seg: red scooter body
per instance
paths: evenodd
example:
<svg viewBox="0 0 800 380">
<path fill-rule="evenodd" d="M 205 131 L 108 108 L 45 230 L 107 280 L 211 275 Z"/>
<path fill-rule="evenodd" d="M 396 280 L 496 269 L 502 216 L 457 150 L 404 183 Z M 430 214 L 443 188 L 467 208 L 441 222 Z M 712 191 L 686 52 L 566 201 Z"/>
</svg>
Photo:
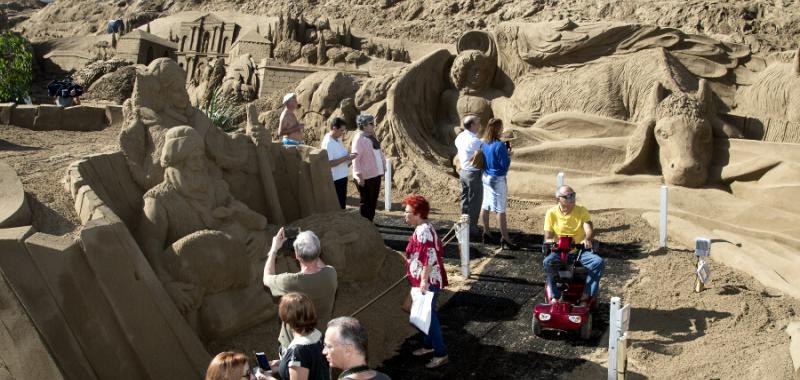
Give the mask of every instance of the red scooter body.
<svg viewBox="0 0 800 380">
<path fill-rule="evenodd" d="M 545 303 L 535 305 L 532 320 L 532 330 L 538 337 L 544 329 L 571 331 L 579 330 L 582 339 L 589 339 L 591 335 L 592 323 L 591 307 L 596 301 L 595 297 L 590 298 L 585 306 L 578 306 L 586 284 L 586 270 L 581 265 L 577 258 L 571 263 L 568 259 L 568 254 L 576 248 L 572 238 L 568 236 L 562 236 L 552 248 L 552 252 L 559 253 L 561 260 L 555 282 L 561 289 L 561 297 L 553 302 L 552 291 L 545 280 Z"/>
</svg>

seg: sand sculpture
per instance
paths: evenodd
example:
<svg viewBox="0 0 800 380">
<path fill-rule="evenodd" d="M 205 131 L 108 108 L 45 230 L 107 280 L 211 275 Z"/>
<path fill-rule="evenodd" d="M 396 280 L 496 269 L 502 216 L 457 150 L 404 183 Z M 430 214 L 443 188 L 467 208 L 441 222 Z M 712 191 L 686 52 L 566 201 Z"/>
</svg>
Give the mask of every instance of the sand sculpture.
<svg viewBox="0 0 800 380">
<path fill-rule="evenodd" d="M 205 338 L 227 336 L 275 315 L 276 308 L 264 294 L 260 281 L 268 241 L 281 225 L 290 222 L 303 228 L 311 228 L 322 238 L 324 257 L 341 266 L 342 280 L 372 278 L 383 261 L 381 255 L 365 258 L 359 256 L 381 250 L 383 243 L 375 231 L 356 240 L 347 228 L 357 222 L 355 216 L 327 216 L 324 220 L 339 220 L 339 226 L 318 222 L 314 215 L 337 209 L 326 153 L 306 146 L 287 148 L 271 141 L 269 129 L 257 122 L 254 107 L 249 105 L 247 134 L 227 134 L 212 125 L 204 114 L 190 105 L 181 69 L 174 61 L 159 58 L 138 75 L 133 95 L 123 106 L 124 120 L 120 142 L 132 178 L 145 193 L 140 220 L 134 220 L 136 209 L 127 214 L 126 222 L 136 233 L 139 244 L 171 298 L 190 324 Z M 297 270 L 295 262 L 282 257 L 278 265 L 283 270 Z"/>
</svg>

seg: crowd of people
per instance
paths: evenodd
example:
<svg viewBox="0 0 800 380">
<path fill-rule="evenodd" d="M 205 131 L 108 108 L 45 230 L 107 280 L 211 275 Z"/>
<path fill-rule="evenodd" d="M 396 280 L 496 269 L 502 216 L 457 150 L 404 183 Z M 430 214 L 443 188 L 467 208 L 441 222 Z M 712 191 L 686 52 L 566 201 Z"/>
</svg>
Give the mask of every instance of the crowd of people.
<svg viewBox="0 0 800 380">
<path fill-rule="evenodd" d="M 277 256 L 287 242 L 286 229 L 282 227 L 273 238 L 264 268 L 263 281 L 265 288 L 279 304 L 280 332 L 277 338 L 279 359 L 252 368 L 247 356 L 237 352 L 222 352 L 213 359 L 207 371 L 206 380 L 239 379 L 328 380 L 333 369 L 340 372 L 339 379 L 390 379 L 386 375 L 367 366 L 367 333 L 365 327 L 354 317 L 340 317 L 331 319 L 338 285 L 336 269 L 324 263 L 320 256 L 320 241 L 313 231 L 299 232 L 290 246 L 301 270 L 296 273 L 276 273 Z M 455 140 L 461 187 L 461 212 L 469 216 L 470 238 L 499 244 L 502 249 L 520 249 L 508 233 L 506 216 L 508 192 L 506 176 L 511 163 L 512 151 L 509 143 L 502 141 L 503 121 L 491 118 L 483 127 L 479 116 L 469 115 L 462 120 L 464 129 Z M 406 273 L 411 289 L 423 295 L 430 293 L 430 324 L 427 330 L 421 330 L 424 336 L 423 345 L 412 352 L 414 356 L 432 356 L 425 366 L 433 370 L 450 362 L 436 308 L 439 293 L 449 284 L 444 266 L 442 242 L 429 220 L 430 204 L 422 195 L 412 194 L 403 199 L 405 222 L 413 228 L 405 253 Z M 322 140 L 322 148 L 326 149 L 340 207 L 344 209 L 347 191 L 348 166 L 352 166 L 352 177 L 360 196 L 360 214 L 371 221 L 374 217 L 380 185 L 386 166 L 380 143 L 375 134 L 375 116 L 361 113 L 356 120 L 357 134 L 353 138 L 349 153 L 341 140 L 347 130 L 346 120 L 332 117 L 329 130 Z M 593 226 L 588 209 L 576 204 L 576 193 L 569 185 L 556 189 L 556 205 L 548 210 L 544 219 L 544 241 L 546 245 L 566 235 L 585 247 L 579 259 L 588 272 L 585 291 L 580 300 L 583 305 L 597 295 L 605 261 L 593 251 Z M 294 114 L 298 106 L 295 94 L 289 93 L 283 99 L 286 107 L 281 115 L 280 133 L 284 145 L 303 145 L 303 126 Z M 559 258 L 557 254 L 546 252 L 543 263 L 549 288 L 558 291 L 554 283 L 554 269 Z M 489 228 L 489 213 L 497 214 L 500 237 L 495 241 Z"/>
</svg>

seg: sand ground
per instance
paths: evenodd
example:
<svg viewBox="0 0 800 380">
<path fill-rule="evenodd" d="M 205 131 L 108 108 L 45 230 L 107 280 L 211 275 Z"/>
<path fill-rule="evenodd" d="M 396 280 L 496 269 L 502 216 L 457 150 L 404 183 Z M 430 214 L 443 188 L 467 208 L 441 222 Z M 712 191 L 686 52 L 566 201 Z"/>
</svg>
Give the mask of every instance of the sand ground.
<svg viewBox="0 0 800 380">
<path fill-rule="evenodd" d="M 392 302 L 379 303 L 361 316 L 373 334 L 381 334 L 385 345 L 370 361 L 403 378 L 495 378 L 507 373 L 517 378 L 539 378 L 557 375 L 566 378 L 596 378 L 604 375 L 607 341 L 607 299 L 614 294 L 633 306 L 628 367 L 631 378 L 758 378 L 788 379 L 793 377 L 786 326 L 800 312 L 800 301 L 757 283 L 751 276 L 711 261 L 714 277 L 705 292 L 692 292 L 694 260 L 692 250 L 670 241 L 668 250 L 657 250 L 657 233 L 641 216 L 641 211 L 619 209 L 593 209 L 594 220 L 607 265 L 600 310 L 591 341 L 583 342 L 561 333 L 537 339 L 530 331 L 530 307 L 541 299 L 541 254 L 537 252 L 543 215 L 551 200 L 542 199 L 510 200 L 509 222 L 514 238 L 524 243 L 522 251 L 494 253 L 493 247 L 473 244 L 472 279 L 461 279 L 455 254 L 448 252 L 447 267 L 453 282 L 440 301 L 446 340 L 451 342 L 452 363 L 441 371 L 424 371 L 420 359 L 409 355 L 419 338 Z M 36 131 L 0 125 L 0 157 L 17 170 L 32 204 L 35 228 L 43 232 L 57 235 L 74 233 L 80 226 L 71 201 L 61 182 L 68 163 L 86 155 L 117 150 L 117 129 L 111 128 L 99 132 Z M 392 212 L 381 212 L 378 222 L 390 248 L 401 250 L 408 235 L 402 227 L 399 203 L 401 195 L 396 193 Z M 234 346 L 244 350 L 274 339 L 273 327 L 263 325 L 236 338 L 208 344 L 210 352 Z M 433 196 L 432 218 L 443 233 L 457 217 L 457 200 Z M 394 266 L 373 284 L 351 284 L 352 290 L 374 295 L 396 280 L 391 275 L 402 270 Z M 360 306 L 344 302 L 336 306 L 336 314 L 346 314 Z M 351 189 L 350 206 L 356 206 L 355 191 Z M 492 367 L 495 355 L 502 367 Z M 487 306 L 479 300 L 495 300 Z M 484 357 L 477 367 L 474 360 Z"/>
</svg>

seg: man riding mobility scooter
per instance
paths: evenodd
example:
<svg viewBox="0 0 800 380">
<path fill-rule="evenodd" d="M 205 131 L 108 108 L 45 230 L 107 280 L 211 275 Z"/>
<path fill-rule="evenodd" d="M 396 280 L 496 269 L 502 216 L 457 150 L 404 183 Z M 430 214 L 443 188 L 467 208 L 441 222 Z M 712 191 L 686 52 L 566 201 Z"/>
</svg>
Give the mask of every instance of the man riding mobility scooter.
<svg viewBox="0 0 800 380">
<path fill-rule="evenodd" d="M 579 330 L 580 338 L 585 340 L 590 338 L 592 329 L 592 321 L 591 308 L 596 302 L 597 297 L 593 296 L 584 302 L 580 302 L 586 286 L 587 270 L 581 265 L 580 255 L 586 250 L 582 244 L 575 244 L 572 236 L 560 236 L 555 244 L 551 243 L 543 243 L 542 250 L 545 255 L 556 253 L 560 259 L 553 267 L 544 269 L 551 272 L 559 292 L 555 292 L 551 289 L 549 281 L 545 281 L 545 303 L 535 305 L 532 320 L 532 329 L 534 334 L 540 336 L 543 329 L 550 329 L 570 331 Z M 553 295 L 561 293 L 557 298 Z"/>
</svg>

